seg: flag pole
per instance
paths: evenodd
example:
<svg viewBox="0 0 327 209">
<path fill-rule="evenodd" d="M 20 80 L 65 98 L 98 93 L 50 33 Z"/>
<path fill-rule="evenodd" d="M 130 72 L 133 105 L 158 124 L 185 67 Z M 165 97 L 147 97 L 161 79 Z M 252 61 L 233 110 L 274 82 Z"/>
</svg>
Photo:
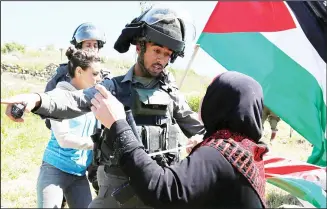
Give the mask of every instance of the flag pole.
<svg viewBox="0 0 327 209">
<path fill-rule="evenodd" d="M 183 83 L 189 70 L 194 59 L 197 53 L 200 46 L 199 44 L 196 44 L 194 48 L 194 50 L 190 60 L 186 67 L 185 72 L 181 81 L 179 85 L 179 89 L 181 89 Z"/>
<path fill-rule="evenodd" d="M 289 137 L 291 138 L 292 137 L 293 129 L 290 125 L 290 132 Z"/>
</svg>

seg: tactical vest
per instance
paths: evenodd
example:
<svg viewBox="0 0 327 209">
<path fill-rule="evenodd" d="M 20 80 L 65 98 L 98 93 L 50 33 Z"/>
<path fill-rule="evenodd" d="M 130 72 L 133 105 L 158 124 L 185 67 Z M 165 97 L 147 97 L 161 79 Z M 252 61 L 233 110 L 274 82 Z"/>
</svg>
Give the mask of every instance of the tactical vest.
<svg viewBox="0 0 327 209">
<path fill-rule="evenodd" d="M 131 82 L 121 82 L 124 76 L 120 76 L 112 79 L 116 90 L 111 93 L 124 105 L 131 108 L 137 128 L 137 132 L 144 146 L 147 153 L 151 153 L 176 148 L 179 146 L 179 138 L 180 130 L 178 125 L 173 117 L 173 101 L 170 94 L 174 89 L 168 84 L 166 82 L 160 81 L 156 88 L 152 88 L 148 89 L 137 86 Z M 180 160 L 180 152 L 176 150 L 175 151 L 153 157 L 160 165 L 170 165 Z"/>
</svg>

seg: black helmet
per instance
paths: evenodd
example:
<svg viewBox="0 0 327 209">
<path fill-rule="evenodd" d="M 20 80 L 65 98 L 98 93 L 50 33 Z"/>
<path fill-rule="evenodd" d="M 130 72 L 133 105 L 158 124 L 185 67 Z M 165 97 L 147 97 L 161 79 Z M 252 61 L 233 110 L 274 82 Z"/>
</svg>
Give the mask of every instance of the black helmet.
<svg viewBox="0 0 327 209">
<path fill-rule="evenodd" d="M 184 55 L 186 31 L 195 39 L 195 29 L 194 24 L 192 30 L 186 29 L 185 20 L 182 16 L 173 10 L 167 7 L 161 5 L 152 7 L 144 12 L 142 15 L 134 19 L 131 23 L 126 25 L 121 34 L 115 43 L 114 47 L 118 52 L 123 53 L 128 51 L 131 44 L 135 45 L 137 40 L 140 38 L 145 38 L 145 41 L 155 43 L 168 48 L 173 51 L 170 62 L 173 63 L 175 59 L 179 56 L 183 57 Z"/>
<path fill-rule="evenodd" d="M 79 46 L 83 41 L 88 40 L 97 40 L 99 49 L 102 48 L 105 43 L 106 43 L 105 36 L 104 32 L 102 31 L 92 23 L 82 23 L 82 24 L 78 26 L 74 32 L 72 39 L 70 42 L 72 44 L 77 48 L 81 48 L 81 46 Z"/>
</svg>

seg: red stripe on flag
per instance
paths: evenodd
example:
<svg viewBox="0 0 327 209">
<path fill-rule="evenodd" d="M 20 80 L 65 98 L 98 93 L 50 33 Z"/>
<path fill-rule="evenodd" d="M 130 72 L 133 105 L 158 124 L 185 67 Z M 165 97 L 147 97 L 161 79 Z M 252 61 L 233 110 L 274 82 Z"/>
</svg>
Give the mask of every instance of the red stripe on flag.
<svg viewBox="0 0 327 209">
<path fill-rule="evenodd" d="M 267 164 L 273 163 L 280 162 L 285 160 L 285 158 L 277 157 L 269 156 L 265 155 L 264 158 L 264 162 L 265 166 Z"/>
<path fill-rule="evenodd" d="M 319 166 L 318 166 L 300 161 L 288 159 L 281 157 L 276 157 L 272 155 L 268 154 L 267 154 L 263 156 L 264 162 L 265 172 L 267 173 L 282 174 L 286 174 L 299 172 L 303 172 L 315 170 L 320 170 L 324 168 Z"/>
<path fill-rule="evenodd" d="M 318 168 L 314 166 L 306 165 L 290 165 L 284 166 L 286 165 L 280 165 L 282 166 L 270 167 L 265 167 L 265 172 L 267 173 L 271 173 L 283 175 L 288 174 L 300 172 L 305 172 L 315 170 L 319 170 L 322 168 Z"/>
<path fill-rule="evenodd" d="M 243 32 L 274 32 L 286 30 L 291 29 L 296 27 L 296 26 L 290 13 L 284 2 L 244 1 L 240 2 L 218 2 L 209 19 L 203 31 L 209 33 L 220 33 Z"/>
<path fill-rule="evenodd" d="M 264 158 L 265 178 L 269 179 L 274 177 L 281 178 L 298 178 L 318 183 L 319 185 L 324 184 L 326 173 L 326 167 L 317 166 L 312 164 L 307 163 L 295 160 L 288 159 L 281 157 L 276 157 L 269 154 L 265 154 Z"/>
</svg>

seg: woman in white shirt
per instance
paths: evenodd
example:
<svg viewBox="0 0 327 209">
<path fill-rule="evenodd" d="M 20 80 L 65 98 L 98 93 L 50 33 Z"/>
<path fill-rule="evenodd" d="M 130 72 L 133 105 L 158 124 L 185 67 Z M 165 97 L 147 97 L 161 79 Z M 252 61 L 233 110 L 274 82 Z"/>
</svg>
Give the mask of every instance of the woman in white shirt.
<svg viewBox="0 0 327 209">
<path fill-rule="evenodd" d="M 51 135 L 50 140 L 45 150 L 41 167 L 37 183 L 37 196 L 38 208 L 60 208 L 64 195 L 70 208 L 87 208 L 92 199 L 90 187 L 86 175 L 86 170 L 92 161 L 92 155 L 93 143 L 91 136 L 94 132 L 97 121 L 91 111 L 90 113 L 71 119 L 59 121 L 51 120 Z M 58 83 L 56 88 L 72 91 L 88 88 L 96 84 L 101 79 L 100 74 L 101 66 L 100 59 L 97 52 L 93 50 L 83 50 L 70 47 L 65 54 L 69 58 L 68 67 L 68 72 L 71 78 L 70 82 L 64 81 Z"/>
</svg>

